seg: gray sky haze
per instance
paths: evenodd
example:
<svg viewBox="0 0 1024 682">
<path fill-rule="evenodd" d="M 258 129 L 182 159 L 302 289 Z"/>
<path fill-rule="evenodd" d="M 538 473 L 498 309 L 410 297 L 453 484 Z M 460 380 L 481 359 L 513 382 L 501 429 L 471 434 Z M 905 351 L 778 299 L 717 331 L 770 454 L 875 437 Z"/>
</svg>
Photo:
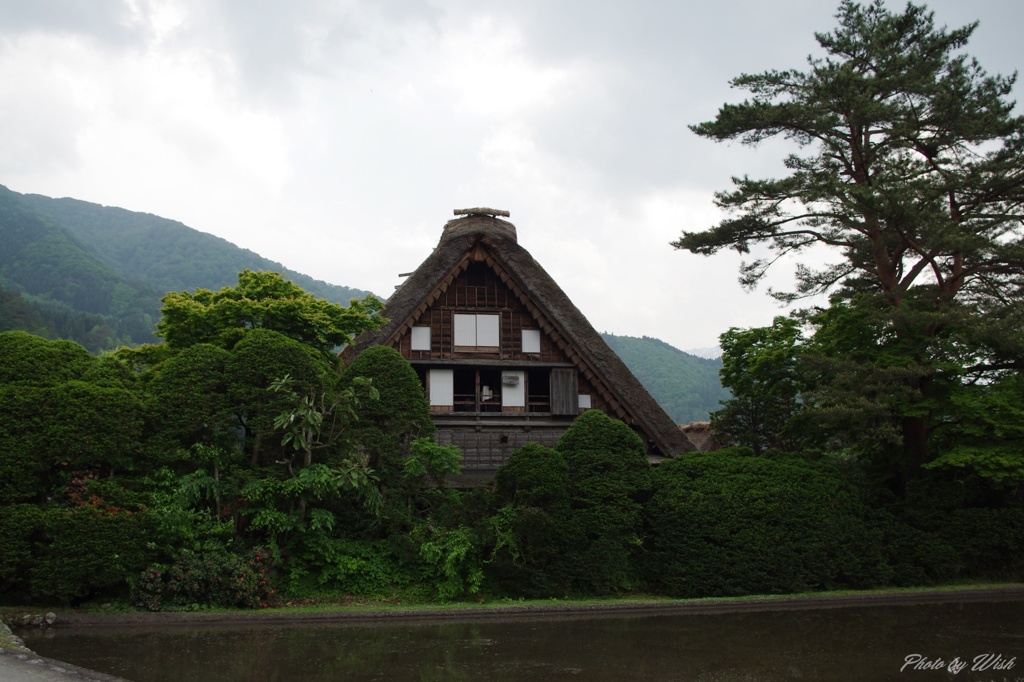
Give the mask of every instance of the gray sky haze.
<svg viewBox="0 0 1024 682">
<path fill-rule="evenodd" d="M 509 210 L 523 244 L 600 331 L 658 337 L 682 349 L 713 346 L 726 328 L 764 325 L 783 312 L 763 288 L 745 293 L 737 283 L 739 256 L 730 253 L 707 258 L 676 251 L 668 244 L 684 230 L 706 229 L 718 221 L 712 192 L 728 188 L 731 175 L 777 175 L 785 147 L 772 141 L 754 149 L 702 141 L 686 127 L 713 118 L 722 103 L 744 98 L 727 83 L 739 73 L 802 67 L 817 48 L 813 32 L 833 29 L 837 4 L 818 0 L 739 0 L 711 3 L 640 0 L 373 0 L 94 0 L 0 0 L 0 183 L 15 191 L 78 199 L 161 215 L 213 234 L 319 279 L 374 291 L 384 297 L 431 252 L 454 208 L 485 206 Z M 1023 62 L 1024 2 L 939 0 L 928 4 L 940 26 L 981 22 L 968 49 L 990 73 L 1012 74 Z M 770 283 L 787 287 L 794 263 L 782 263 Z"/>
</svg>

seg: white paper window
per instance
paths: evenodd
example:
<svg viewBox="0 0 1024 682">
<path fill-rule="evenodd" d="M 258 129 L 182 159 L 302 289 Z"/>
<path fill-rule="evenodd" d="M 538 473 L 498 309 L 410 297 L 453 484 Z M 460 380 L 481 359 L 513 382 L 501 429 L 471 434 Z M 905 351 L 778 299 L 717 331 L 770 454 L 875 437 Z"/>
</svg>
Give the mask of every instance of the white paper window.
<svg viewBox="0 0 1024 682">
<path fill-rule="evenodd" d="M 449 407 L 454 405 L 453 394 L 453 369 L 431 369 L 428 374 L 429 388 L 429 401 L 431 406 L 447 406 Z"/>
<path fill-rule="evenodd" d="M 476 315 L 477 327 L 477 340 L 476 345 L 483 347 L 498 347 L 500 335 L 500 317 L 497 315 Z"/>
<path fill-rule="evenodd" d="M 500 315 L 491 315 L 455 314 L 453 319 L 454 333 L 454 345 L 470 347 L 498 347 L 500 343 Z"/>
<path fill-rule="evenodd" d="M 476 315 L 458 314 L 454 314 L 454 345 L 459 346 L 476 346 Z"/>
<path fill-rule="evenodd" d="M 431 328 L 428 326 L 413 326 L 411 330 L 411 350 L 418 351 L 431 351 Z"/>
<path fill-rule="evenodd" d="M 522 329 L 522 351 L 525 353 L 540 353 L 540 330 L 536 329 Z"/>
<path fill-rule="evenodd" d="M 580 410 L 591 409 L 591 396 L 588 394 L 578 394 L 578 405 Z"/>
</svg>

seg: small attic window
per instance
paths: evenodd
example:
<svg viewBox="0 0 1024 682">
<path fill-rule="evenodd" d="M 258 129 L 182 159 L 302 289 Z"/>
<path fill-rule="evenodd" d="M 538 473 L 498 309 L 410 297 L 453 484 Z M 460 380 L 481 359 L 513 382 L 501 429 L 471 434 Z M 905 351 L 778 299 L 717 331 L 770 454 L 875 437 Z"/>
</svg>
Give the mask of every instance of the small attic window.
<svg viewBox="0 0 1024 682">
<path fill-rule="evenodd" d="M 427 326 L 413 326 L 411 329 L 411 350 L 416 351 L 431 351 L 431 327 Z"/>
<path fill-rule="evenodd" d="M 522 329 L 522 353 L 541 353 L 541 343 L 540 330 L 536 329 Z"/>
<path fill-rule="evenodd" d="M 489 268 L 483 263 L 479 262 L 469 262 L 466 272 L 467 286 L 484 286 L 486 282 L 486 276 Z"/>
</svg>

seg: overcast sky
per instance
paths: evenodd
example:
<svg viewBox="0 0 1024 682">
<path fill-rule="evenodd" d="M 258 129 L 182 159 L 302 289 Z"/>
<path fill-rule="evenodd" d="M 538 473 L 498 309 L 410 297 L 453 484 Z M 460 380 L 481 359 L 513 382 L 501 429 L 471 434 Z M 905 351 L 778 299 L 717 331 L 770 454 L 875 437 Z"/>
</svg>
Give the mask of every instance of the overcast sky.
<svg viewBox="0 0 1024 682">
<path fill-rule="evenodd" d="M 657 337 L 683 349 L 713 346 L 726 328 L 764 325 L 783 312 L 762 288 L 749 294 L 737 284 L 738 255 L 704 257 L 676 251 L 668 245 L 683 230 L 703 230 L 718 221 L 711 193 L 728 187 L 731 175 L 769 175 L 778 171 L 783 147 L 769 143 L 755 150 L 703 141 L 686 127 L 712 118 L 723 101 L 743 99 L 727 82 L 743 72 L 802 67 L 817 47 L 813 33 L 832 30 L 837 3 L 814 0 L 739 0 L 696 3 L 666 0 L 87 0 L 0 1 L 0 183 L 15 191 L 78 199 L 157 214 L 216 235 L 319 279 L 389 295 L 402 273 L 411 271 L 431 252 L 454 208 L 485 206 L 509 210 L 521 244 L 543 265 L 600 332 Z M 1012 73 L 1024 64 L 1024 4 L 1013 0 L 940 0 L 929 3 L 940 26 L 981 22 L 968 49 L 990 73 Z M 792 282 L 784 267 L 772 276 L 777 288 Z"/>
</svg>

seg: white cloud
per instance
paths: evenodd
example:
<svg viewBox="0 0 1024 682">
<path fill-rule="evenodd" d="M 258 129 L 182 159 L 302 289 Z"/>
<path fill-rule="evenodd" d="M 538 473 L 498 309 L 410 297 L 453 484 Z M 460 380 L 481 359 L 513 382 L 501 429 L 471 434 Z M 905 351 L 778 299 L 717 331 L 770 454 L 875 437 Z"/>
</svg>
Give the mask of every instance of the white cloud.
<svg viewBox="0 0 1024 682">
<path fill-rule="evenodd" d="M 813 0 L 691 4 L 666 2 L 434 0 L 298 0 L 286 3 L 221 0 L 106 0 L 78 13 L 51 0 L 0 6 L 0 96 L 9 104 L 0 111 L 0 182 L 17 191 L 70 197 L 161 214 L 222 237 L 319 278 L 388 294 L 401 273 L 415 268 L 434 247 L 453 208 L 482 204 L 510 210 L 524 244 L 599 328 L 621 334 L 656 336 L 681 347 L 712 346 L 727 327 L 767 324 L 780 310 L 764 292 L 744 293 L 736 282 L 739 257 L 729 252 L 707 258 L 675 251 L 667 244 L 683 230 L 704 230 L 718 219 L 711 192 L 727 188 L 731 174 L 778 174 L 785 147 L 771 142 L 755 150 L 705 141 L 688 132 L 687 125 L 712 118 L 722 102 L 743 96 L 726 85 L 738 73 L 804 66 L 816 30 L 830 29 L 835 8 Z M 957 26 L 977 17 L 983 22 L 969 48 L 990 71 L 1013 72 L 1021 63 L 1016 38 L 1024 7 L 995 0 L 935 0 L 937 23 Z M 791 284 L 792 261 L 771 276 L 780 289 Z"/>
</svg>

